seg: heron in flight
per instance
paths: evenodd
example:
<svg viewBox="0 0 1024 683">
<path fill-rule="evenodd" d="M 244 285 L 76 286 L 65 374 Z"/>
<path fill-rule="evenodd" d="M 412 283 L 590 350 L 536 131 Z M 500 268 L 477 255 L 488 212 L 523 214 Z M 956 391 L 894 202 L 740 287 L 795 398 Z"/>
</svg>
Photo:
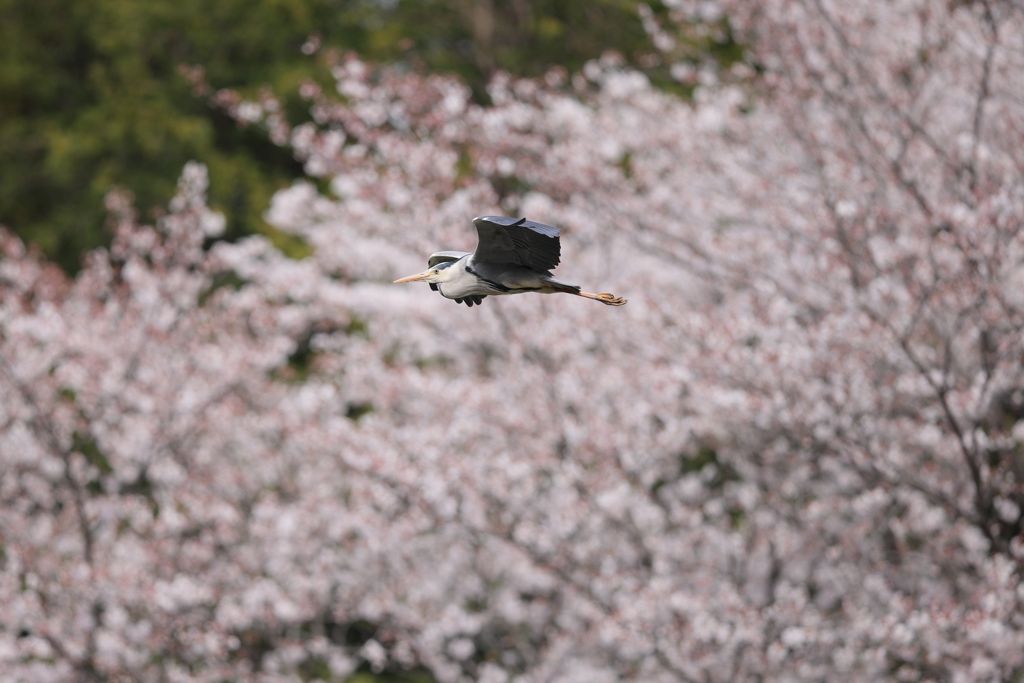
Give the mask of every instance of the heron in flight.
<svg viewBox="0 0 1024 683">
<path fill-rule="evenodd" d="M 473 219 L 479 236 L 476 252 L 441 251 L 430 256 L 427 271 L 396 280 L 395 283 L 425 281 L 443 296 L 468 306 L 479 305 L 486 296 L 514 294 L 527 292 L 550 293 L 569 293 L 616 306 L 624 305 L 628 301 L 608 293 L 593 293 L 581 291 L 581 287 L 556 280 L 550 272 L 560 261 L 559 228 L 527 220 L 495 216 L 484 216 Z"/>
</svg>

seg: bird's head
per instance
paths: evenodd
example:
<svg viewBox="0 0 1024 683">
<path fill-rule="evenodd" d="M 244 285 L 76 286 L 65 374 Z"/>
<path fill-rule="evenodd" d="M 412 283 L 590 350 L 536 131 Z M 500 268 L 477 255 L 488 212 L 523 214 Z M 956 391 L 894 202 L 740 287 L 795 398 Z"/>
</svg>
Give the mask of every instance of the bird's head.
<svg viewBox="0 0 1024 683">
<path fill-rule="evenodd" d="M 453 262 L 447 262 L 436 265 L 421 273 L 405 277 L 394 281 L 394 283 L 402 283 L 419 281 L 423 281 L 434 284 L 447 282 L 452 279 L 454 271 L 449 268 Z"/>
</svg>

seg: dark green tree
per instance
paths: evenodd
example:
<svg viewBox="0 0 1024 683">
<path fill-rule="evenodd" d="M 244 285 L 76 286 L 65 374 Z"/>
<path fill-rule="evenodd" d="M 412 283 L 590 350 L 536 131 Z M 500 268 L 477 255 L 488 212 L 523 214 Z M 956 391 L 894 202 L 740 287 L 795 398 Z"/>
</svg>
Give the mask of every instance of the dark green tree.
<svg viewBox="0 0 1024 683">
<path fill-rule="evenodd" d="M 203 2 L 196 0 L 86 0 L 70 3 L 53 0 L 0 0 L 0 221 L 40 247 L 67 269 L 76 269 L 82 251 L 105 241 L 103 196 L 113 185 L 129 189 L 144 212 L 166 204 L 185 161 L 196 159 L 208 164 L 212 178 L 211 201 L 229 216 L 229 236 L 259 229 L 268 194 L 302 171 L 287 152 L 274 146 L 259 131 L 243 129 L 193 94 L 191 84 L 181 71 L 181 65 L 202 65 L 212 86 L 255 90 L 266 83 L 282 94 L 294 90 L 299 81 L 316 75 L 316 64 L 299 50 L 310 34 L 332 21 L 337 42 L 359 45 L 360 31 L 345 32 L 336 17 L 349 3 L 326 0 L 283 0 Z"/>
</svg>

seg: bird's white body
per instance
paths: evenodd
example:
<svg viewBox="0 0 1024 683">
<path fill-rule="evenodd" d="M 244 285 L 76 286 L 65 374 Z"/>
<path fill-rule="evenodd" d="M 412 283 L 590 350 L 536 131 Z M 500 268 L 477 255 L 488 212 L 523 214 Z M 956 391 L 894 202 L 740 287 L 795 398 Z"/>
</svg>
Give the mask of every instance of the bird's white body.
<svg viewBox="0 0 1024 683">
<path fill-rule="evenodd" d="M 472 296 L 486 296 L 512 294 L 526 292 L 552 293 L 570 288 L 578 289 L 578 287 L 560 282 L 549 275 L 525 267 L 505 264 L 481 263 L 476 262 L 472 254 L 467 255 L 439 269 L 436 276 L 425 281 L 436 284 L 440 293 L 448 299 L 462 299 Z"/>
</svg>

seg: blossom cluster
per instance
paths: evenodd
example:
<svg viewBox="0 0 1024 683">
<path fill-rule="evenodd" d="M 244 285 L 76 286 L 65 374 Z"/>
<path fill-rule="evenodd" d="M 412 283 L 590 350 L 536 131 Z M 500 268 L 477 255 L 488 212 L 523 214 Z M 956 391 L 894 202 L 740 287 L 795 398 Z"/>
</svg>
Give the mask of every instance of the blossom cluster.
<svg viewBox="0 0 1024 683">
<path fill-rule="evenodd" d="M 266 219 L 311 246 L 307 259 L 288 260 L 262 238 L 213 243 L 224 221 L 206 206 L 204 168 L 189 164 L 167 217 L 142 226 L 117 194 L 109 200 L 118 229 L 111 249 L 93 252 L 71 281 L 8 235 L 0 245 L 0 666 L 18 680 L 343 680 L 353 672 L 425 669 L 439 681 L 1013 680 L 1024 674 L 1024 180 L 1019 150 L 1024 148 L 1024 12 L 1012 2 L 672 1 L 669 25 L 644 17 L 665 55 L 699 23 L 728 28 L 747 51 L 743 68 L 703 64 L 692 102 L 659 91 L 610 55 L 574 75 L 555 71 L 536 81 L 497 76 L 481 106 L 457 80 L 372 66 L 349 54 L 335 62 L 336 92 L 305 86 L 313 122 L 291 127 L 272 94 L 252 103 L 222 92 L 217 102 L 294 150 L 310 177 L 273 196 Z M 626 296 L 630 305 L 613 309 L 568 296 L 491 297 L 471 309 L 394 278 L 420 270 L 431 250 L 474 248 L 473 215 L 522 215 L 563 228 L 560 279 Z"/>
</svg>

